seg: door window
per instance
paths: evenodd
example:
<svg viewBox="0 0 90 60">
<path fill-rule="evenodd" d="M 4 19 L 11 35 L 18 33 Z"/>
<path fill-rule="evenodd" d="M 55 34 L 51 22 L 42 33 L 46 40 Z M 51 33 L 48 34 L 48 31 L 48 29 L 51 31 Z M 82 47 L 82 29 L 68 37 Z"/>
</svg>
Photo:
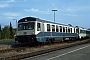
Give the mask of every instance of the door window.
<svg viewBox="0 0 90 60">
<path fill-rule="evenodd" d="M 41 24 L 39 23 L 37 23 L 37 31 L 41 31 Z"/>
</svg>

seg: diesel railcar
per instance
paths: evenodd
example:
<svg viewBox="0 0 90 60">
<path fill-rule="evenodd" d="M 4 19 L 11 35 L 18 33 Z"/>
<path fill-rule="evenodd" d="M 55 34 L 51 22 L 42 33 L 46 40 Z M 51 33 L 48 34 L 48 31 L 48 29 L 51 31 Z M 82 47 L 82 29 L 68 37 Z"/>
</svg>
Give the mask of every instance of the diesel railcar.
<svg viewBox="0 0 90 60">
<path fill-rule="evenodd" d="M 16 36 L 15 41 L 18 41 L 20 43 L 27 43 L 31 44 L 39 42 L 48 42 L 46 41 L 53 42 L 56 38 L 60 38 L 65 39 L 65 38 L 74 39 L 83 38 L 87 36 L 88 38 L 90 35 L 90 31 L 88 31 L 85 29 L 83 29 L 79 27 L 75 27 L 71 26 L 58 23 L 48 21 L 33 17 L 26 17 L 21 19 L 18 21 L 17 35 L 16 33 Z"/>
</svg>

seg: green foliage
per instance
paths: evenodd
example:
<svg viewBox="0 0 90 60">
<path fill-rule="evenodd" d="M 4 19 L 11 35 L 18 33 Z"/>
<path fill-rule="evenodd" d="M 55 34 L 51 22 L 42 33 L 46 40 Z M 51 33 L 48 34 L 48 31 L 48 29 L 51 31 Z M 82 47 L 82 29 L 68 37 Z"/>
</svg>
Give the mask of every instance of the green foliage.
<svg viewBox="0 0 90 60">
<path fill-rule="evenodd" d="M 0 41 L 1 39 L 1 32 L 2 34 L 1 27 L 1 23 L 0 26 Z"/>
<path fill-rule="evenodd" d="M 2 38 L 5 39 L 9 39 L 10 37 L 10 33 L 9 26 L 5 26 L 2 30 Z"/>
<path fill-rule="evenodd" d="M 14 39 L 14 35 L 16 32 L 16 28 L 13 28 L 11 23 L 10 21 L 10 25 L 11 26 L 7 25 L 2 28 L 1 29 L 1 24 L 0 27 L 0 40 L 9 39 Z"/>
<path fill-rule="evenodd" d="M 14 35 L 12 25 L 10 21 L 10 37 L 12 40 L 13 37 L 13 33 Z"/>
</svg>

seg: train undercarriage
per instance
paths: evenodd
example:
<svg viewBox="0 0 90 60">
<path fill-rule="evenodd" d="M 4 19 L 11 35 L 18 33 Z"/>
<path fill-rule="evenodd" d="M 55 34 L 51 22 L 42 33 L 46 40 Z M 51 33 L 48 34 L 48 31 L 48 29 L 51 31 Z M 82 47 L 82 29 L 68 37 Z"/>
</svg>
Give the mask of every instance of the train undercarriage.
<svg viewBox="0 0 90 60">
<path fill-rule="evenodd" d="M 56 41 L 62 42 L 71 40 L 72 41 L 76 40 L 76 37 L 72 37 L 64 38 L 48 38 L 47 37 L 46 42 L 41 42 L 37 41 L 36 35 L 23 35 L 25 36 L 21 35 L 23 36 L 16 36 L 15 41 L 16 42 L 23 44 L 35 45 L 42 44 L 52 44 Z"/>
</svg>

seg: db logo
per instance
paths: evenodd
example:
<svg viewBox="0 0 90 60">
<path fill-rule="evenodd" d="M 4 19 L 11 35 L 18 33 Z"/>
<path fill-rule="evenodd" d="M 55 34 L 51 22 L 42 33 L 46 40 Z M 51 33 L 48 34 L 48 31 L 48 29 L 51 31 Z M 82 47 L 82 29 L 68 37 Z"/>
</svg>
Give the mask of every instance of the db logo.
<svg viewBox="0 0 90 60">
<path fill-rule="evenodd" d="M 26 32 L 22 33 L 25 35 L 28 33 Z"/>
</svg>

